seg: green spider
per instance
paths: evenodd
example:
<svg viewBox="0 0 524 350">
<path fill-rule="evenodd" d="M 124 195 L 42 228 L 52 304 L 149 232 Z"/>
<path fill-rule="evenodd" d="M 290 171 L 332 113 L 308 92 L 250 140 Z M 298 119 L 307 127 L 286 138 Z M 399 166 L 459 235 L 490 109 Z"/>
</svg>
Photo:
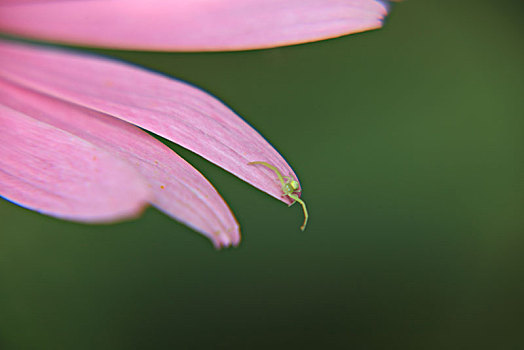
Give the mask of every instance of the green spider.
<svg viewBox="0 0 524 350">
<path fill-rule="evenodd" d="M 293 205 L 296 202 L 300 203 L 303 209 L 305 218 L 303 225 L 299 228 L 304 232 L 308 219 L 308 213 L 305 202 L 300 199 L 296 193 L 300 193 L 301 189 L 299 183 L 295 180 L 288 176 L 283 176 L 276 167 L 272 165 L 262 161 L 255 161 L 247 164 L 252 165 L 258 164 L 262 165 L 274 171 L 276 174 L 281 184 L 281 188 L 284 196 L 287 196 L 293 200 L 293 201 L 289 206 Z"/>
</svg>

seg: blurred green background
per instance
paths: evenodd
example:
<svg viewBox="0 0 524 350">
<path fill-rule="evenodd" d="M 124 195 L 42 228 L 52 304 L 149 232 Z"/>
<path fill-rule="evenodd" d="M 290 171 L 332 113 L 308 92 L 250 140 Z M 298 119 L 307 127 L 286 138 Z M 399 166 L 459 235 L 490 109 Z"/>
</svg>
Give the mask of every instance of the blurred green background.
<svg viewBox="0 0 524 350">
<path fill-rule="evenodd" d="M 216 252 L 207 240 L 152 208 L 136 221 L 106 226 L 91 226 L 59 221 L 0 200 L 0 349 L 265 349 L 270 348 L 521 349 L 523 344 L 524 246 L 524 80 L 523 3 L 519 1 L 408 1 L 396 4 L 383 29 L 327 41 L 277 49 L 230 53 L 155 53 L 91 50 L 132 62 L 188 81 L 218 96 L 260 131 L 284 156 L 300 176 L 311 217 L 306 233 L 298 230 L 303 217 L 299 206 L 287 207 L 197 156 L 168 143 L 208 177 L 229 203 L 242 226 L 243 240 L 240 247 Z"/>
</svg>

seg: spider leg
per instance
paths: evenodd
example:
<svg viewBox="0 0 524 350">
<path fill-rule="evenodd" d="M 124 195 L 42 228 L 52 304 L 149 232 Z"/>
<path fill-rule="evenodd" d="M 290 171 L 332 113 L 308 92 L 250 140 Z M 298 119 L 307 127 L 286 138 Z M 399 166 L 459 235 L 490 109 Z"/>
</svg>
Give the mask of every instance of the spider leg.
<svg viewBox="0 0 524 350">
<path fill-rule="evenodd" d="M 282 188 L 285 186 L 285 183 L 281 174 L 279 170 L 274 166 L 266 162 L 258 161 L 253 161 L 255 162 L 250 162 L 247 164 L 252 165 L 259 164 L 264 166 L 274 171 L 278 178 L 281 184 Z"/>
<path fill-rule="evenodd" d="M 298 196 L 294 194 L 290 194 L 289 197 L 300 203 L 303 209 L 304 213 L 304 220 L 303 225 L 299 228 L 303 231 L 304 231 L 308 220 L 308 213 L 305 202 L 301 200 Z"/>
</svg>

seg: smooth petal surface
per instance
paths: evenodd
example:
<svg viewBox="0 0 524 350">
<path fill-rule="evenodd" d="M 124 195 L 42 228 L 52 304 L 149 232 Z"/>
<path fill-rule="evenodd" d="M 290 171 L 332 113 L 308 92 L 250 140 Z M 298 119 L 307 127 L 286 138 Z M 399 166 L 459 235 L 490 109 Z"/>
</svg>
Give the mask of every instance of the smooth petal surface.
<svg viewBox="0 0 524 350">
<path fill-rule="evenodd" d="M 104 178 L 97 176 L 89 180 L 89 193 L 80 192 L 75 188 L 67 188 L 67 193 L 80 203 L 79 212 L 92 201 L 101 201 L 108 198 L 121 199 L 124 203 L 109 203 L 103 210 L 114 211 L 120 205 L 139 200 L 144 205 L 144 194 L 148 195 L 147 200 L 164 212 L 209 237 L 217 247 L 239 243 L 240 237 L 238 225 L 227 205 L 209 182 L 189 164 L 160 142 L 136 127 L 115 118 L 74 105 L 21 87 L 0 79 L 0 103 L 13 112 L 4 118 L 11 124 L 2 125 L 2 134 L 6 129 L 9 139 L 3 140 L 0 161 L 17 170 L 14 177 L 17 181 L 34 187 L 41 184 L 49 187 L 50 201 L 33 205 L 32 208 L 46 208 L 50 205 L 69 203 L 69 199 L 55 198 L 56 187 L 62 190 L 62 184 L 51 176 L 83 180 L 93 174 L 81 170 L 72 176 L 56 168 L 55 158 L 66 157 L 72 172 L 82 160 L 102 166 Z M 38 137 L 50 138 L 57 134 L 63 134 L 90 149 L 97 149 L 117 165 L 107 164 L 103 156 L 91 156 L 92 151 L 86 157 L 79 153 L 82 149 L 65 148 L 62 144 L 54 145 L 43 144 L 26 136 L 28 132 Z M 35 157 L 45 156 L 49 167 L 49 178 L 37 179 L 25 175 L 35 173 L 28 157 L 23 150 L 16 153 L 19 157 L 13 157 L 11 147 L 16 150 L 22 144 L 37 150 Z M 7 198 L 18 202 L 11 192 L 6 193 L 6 183 L 0 180 L 0 192 Z M 31 117 L 33 129 L 26 129 L 25 125 L 18 125 Z M 39 193 L 28 193 L 32 201 L 39 201 Z M 114 167 L 119 164 L 126 167 L 127 172 Z M 7 187 L 23 192 L 24 188 L 13 186 Z M 33 133 L 34 125 L 39 125 L 41 130 Z M 112 194 L 120 188 L 129 192 Z M 68 216 L 73 219 L 82 219 L 82 217 Z M 138 188 L 129 190 L 129 185 Z M 23 132 L 19 139 L 15 136 Z M 113 184 L 116 189 L 110 188 Z"/>
<path fill-rule="evenodd" d="M 387 15 L 387 1 L 369 0 L 149 0 L 89 0 L 75 1 L 69 0 L 45 1 L 8 1 L 0 5 L 0 31 L 46 40 L 76 44 L 132 49 L 205 51 L 210 50 L 239 50 L 274 47 L 331 38 L 381 27 L 383 18 Z"/>
<path fill-rule="evenodd" d="M 138 215 L 149 200 L 149 193 L 141 177 L 128 165 L 101 149 L 71 134 L 36 120 L 25 114 L 0 104 L 0 195 L 20 205 L 55 217 L 86 222 L 106 222 Z"/>
<path fill-rule="evenodd" d="M 198 154 L 265 192 L 290 205 L 291 200 L 283 197 L 280 185 L 273 172 L 267 168 L 247 165 L 253 161 L 264 161 L 277 167 L 283 175 L 288 175 L 296 179 L 295 174 L 279 153 L 259 134 L 237 115 L 219 101 L 203 91 L 178 81 L 116 61 L 92 56 L 73 54 L 58 50 L 46 49 L 0 41 L 0 77 L 34 90 L 86 108 L 113 116 L 151 131 L 176 143 Z"/>
</svg>

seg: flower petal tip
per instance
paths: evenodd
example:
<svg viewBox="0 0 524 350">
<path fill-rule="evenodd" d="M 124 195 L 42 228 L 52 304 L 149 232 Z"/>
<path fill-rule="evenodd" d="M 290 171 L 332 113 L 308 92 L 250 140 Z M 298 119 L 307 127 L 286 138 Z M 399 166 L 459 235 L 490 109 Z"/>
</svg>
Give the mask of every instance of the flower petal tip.
<svg viewBox="0 0 524 350">
<path fill-rule="evenodd" d="M 220 250 L 224 248 L 235 247 L 239 246 L 240 240 L 240 233 L 238 227 L 229 229 L 226 233 L 222 231 L 213 233 L 213 234 L 208 236 L 213 244 L 213 245 L 216 250 Z"/>
</svg>

